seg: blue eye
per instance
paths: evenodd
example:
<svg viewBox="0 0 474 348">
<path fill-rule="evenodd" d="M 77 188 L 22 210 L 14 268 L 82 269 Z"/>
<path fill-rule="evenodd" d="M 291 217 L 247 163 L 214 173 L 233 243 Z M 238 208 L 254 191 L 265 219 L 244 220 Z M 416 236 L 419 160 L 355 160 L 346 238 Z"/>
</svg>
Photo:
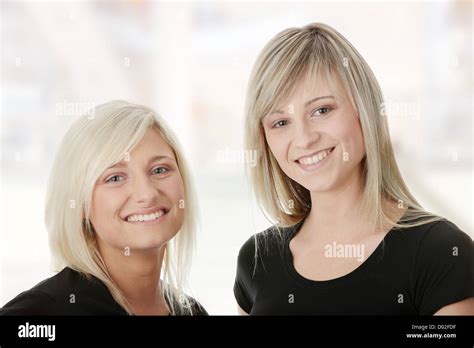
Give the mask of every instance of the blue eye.
<svg viewBox="0 0 474 348">
<path fill-rule="evenodd" d="M 332 109 L 333 108 L 325 107 L 320 107 L 322 108 L 315 109 L 313 113 L 312 112 L 312 117 L 313 115 L 320 116 L 324 116 L 324 115 L 329 113 Z"/>
<path fill-rule="evenodd" d="M 112 176 L 107 179 L 106 180 L 107 184 L 109 182 L 118 182 L 124 180 L 124 177 L 121 175 L 114 175 Z M 123 178 L 121 179 L 118 178 Z"/>
<path fill-rule="evenodd" d="M 280 128 L 287 124 L 287 121 L 285 120 L 281 120 L 276 122 L 272 125 L 272 128 Z"/>
<path fill-rule="evenodd" d="M 154 174 L 164 174 L 168 172 L 169 170 L 168 168 L 164 167 L 157 167 L 152 170 L 153 175 Z"/>
</svg>

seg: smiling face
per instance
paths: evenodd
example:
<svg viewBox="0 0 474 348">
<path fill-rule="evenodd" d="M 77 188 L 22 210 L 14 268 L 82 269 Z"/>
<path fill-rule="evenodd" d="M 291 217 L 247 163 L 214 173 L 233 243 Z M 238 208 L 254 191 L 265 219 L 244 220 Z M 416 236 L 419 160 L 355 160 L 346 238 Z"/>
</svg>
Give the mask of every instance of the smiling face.
<svg viewBox="0 0 474 348">
<path fill-rule="evenodd" d="M 157 130 L 150 129 L 136 146 L 128 155 L 124 154 L 125 160 L 108 169 L 100 176 L 95 185 L 92 198 L 90 219 L 96 233 L 99 248 L 109 247 L 123 250 L 127 247 L 136 250 L 146 250 L 159 248 L 167 243 L 180 229 L 184 220 L 184 188 L 182 179 L 173 150 Z"/>
<path fill-rule="evenodd" d="M 267 143 L 273 155 L 284 173 L 289 177 L 310 191 L 315 192 L 329 191 L 334 189 L 345 182 L 360 169 L 361 161 L 365 154 L 364 142 L 358 116 L 340 83 L 335 83 L 333 89 L 325 79 L 313 78 L 308 78 L 297 86 L 291 96 L 284 102 L 262 119 L 262 123 Z"/>
</svg>

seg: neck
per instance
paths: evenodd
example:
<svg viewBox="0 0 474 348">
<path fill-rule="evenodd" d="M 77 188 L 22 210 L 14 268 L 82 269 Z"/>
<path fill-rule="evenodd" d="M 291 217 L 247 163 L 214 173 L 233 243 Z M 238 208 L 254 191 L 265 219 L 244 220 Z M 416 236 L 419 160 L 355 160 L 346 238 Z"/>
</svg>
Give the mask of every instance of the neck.
<svg viewBox="0 0 474 348">
<path fill-rule="evenodd" d="M 161 290 L 160 279 L 161 268 L 165 250 L 165 246 L 162 246 L 158 249 L 147 251 L 140 251 L 130 250 L 128 254 L 123 250 L 110 247 L 99 242 L 99 251 L 107 267 L 109 274 L 120 289 L 129 303 L 136 312 L 143 312 L 147 309 L 163 310 L 166 306 Z"/>
<path fill-rule="evenodd" d="M 359 166 L 351 176 L 343 183 L 332 190 L 322 192 L 310 191 L 312 207 L 309 214 L 304 223 L 308 231 L 318 231 L 317 235 L 322 238 L 341 239 L 346 239 L 355 237 L 356 231 L 360 230 L 366 233 L 371 231 L 364 231 L 362 218 L 357 214 L 356 209 L 362 197 L 363 179 L 361 166 Z"/>
</svg>

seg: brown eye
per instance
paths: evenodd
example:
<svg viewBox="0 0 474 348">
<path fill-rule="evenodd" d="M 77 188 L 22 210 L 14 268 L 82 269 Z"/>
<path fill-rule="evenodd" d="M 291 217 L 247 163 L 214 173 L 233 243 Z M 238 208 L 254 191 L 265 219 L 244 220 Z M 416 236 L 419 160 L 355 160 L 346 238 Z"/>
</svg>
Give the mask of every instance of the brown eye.
<svg viewBox="0 0 474 348">
<path fill-rule="evenodd" d="M 332 109 L 333 108 L 326 107 L 322 107 L 317 109 L 312 113 L 312 116 L 321 116 L 325 115 L 331 111 Z"/>
<path fill-rule="evenodd" d="M 107 184 L 109 182 L 118 182 L 124 180 L 124 177 L 121 175 L 114 175 L 110 177 L 106 180 Z"/>
<path fill-rule="evenodd" d="M 166 174 L 168 171 L 169 173 L 169 169 L 165 167 L 159 166 L 161 167 L 157 167 L 152 170 L 152 174 Z"/>
<path fill-rule="evenodd" d="M 281 120 L 276 122 L 272 125 L 272 128 L 280 128 L 287 124 L 287 121 L 285 120 Z"/>
</svg>

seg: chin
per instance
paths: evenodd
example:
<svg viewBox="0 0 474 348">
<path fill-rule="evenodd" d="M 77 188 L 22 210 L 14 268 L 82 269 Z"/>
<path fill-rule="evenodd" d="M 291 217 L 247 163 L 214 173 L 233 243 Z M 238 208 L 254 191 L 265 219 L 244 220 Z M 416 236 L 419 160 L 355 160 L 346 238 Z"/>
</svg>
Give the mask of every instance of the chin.
<svg viewBox="0 0 474 348">
<path fill-rule="evenodd" d="M 331 183 L 320 183 L 316 184 L 314 183 L 310 183 L 312 184 L 302 185 L 302 186 L 308 190 L 308 191 L 316 193 L 320 192 L 324 192 L 331 191 L 331 189 L 335 186 Z"/>
<path fill-rule="evenodd" d="M 165 239 L 167 240 L 162 239 L 164 240 L 156 240 L 138 241 L 130 246 L 130 249 L 134 251 L 145 251 L 143 252 L 150 251 L 157 251 L 168 243 L 170 239 Z"/>
<path fill-rule="evenodd" d="M 291 179 L 296 182 L 300 185 L 306 189 L 311 192 L 323 192 L 328 191 L 334 188 L 336 180 L 335 180 L 334 176 L 329 173 L 324 173 L 324 175 L 320 175 L 318 174 L 301 177 L 297 177 L 295 176 Z"/>
<path fill-rule="evenodd" d="M 171 240 L 178 233 L 172 229 L 165 229 L 161 228 L 163 229 L 145 230 L 142 231 L 138 230 L 129 231 L 131 230 L 124 231 L 124 235 L 127 236 L 123 243 L 128 243 L 128 247 L 133 250 L 147 250 L 158 249 L 163 246 Z"/>
<path fill-rule="evenodd" d="M 141 236 L 141 238 L 137 239 L 136 243 L 134 243 L 137 247 L 137 249 L 141 249 L 158 248 L 164 245 L 174 238 L 174 236 L 178 233 L 174 232 L 163 233 L 163 231 L 158 231 L 157 235 L 151 236 Z"/>
</svg>

